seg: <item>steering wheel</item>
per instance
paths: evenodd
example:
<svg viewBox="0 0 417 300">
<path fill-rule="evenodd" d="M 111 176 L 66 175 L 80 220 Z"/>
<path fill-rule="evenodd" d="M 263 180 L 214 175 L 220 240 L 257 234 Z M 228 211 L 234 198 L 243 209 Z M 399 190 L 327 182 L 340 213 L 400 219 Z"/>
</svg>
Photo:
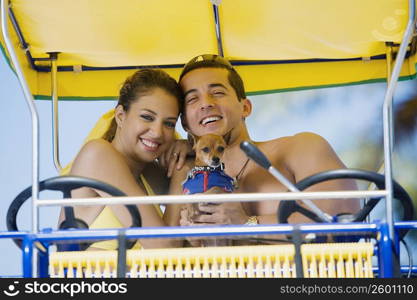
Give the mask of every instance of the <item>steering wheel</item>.
<svg viewBox="0 0 417 300">
<path fill-rule="evenodd" d="M 375 172 L 356 169 L 337 169 L 314 174 L 298 182 L 295 186 L 301 191 L 315 184 L 326 181 L 336 179 L 353 179 L 366 180 L 372 182 L 380 189 L 385 189 L 385 176 Z M 313 212 L 308 209 L 301 206 L 294 200 L 285 200 L 280 202 L 277 213 L 279 223 L 288 223 L 289 216 L 296 212 L 298 212 L 316 222 L 322 222 L 320 218 Z M 393 196 L 401 202 L 403 209 L 403 221 L 413 220 L 414 213 L 414 209 L 411 198 L 405 190 L 393 179 Z M 367 216 L 378 203 L 382 197 L 369 199 L 362 209 L 353 215 L 341 215 L 333 217 L 338 221 L 353 222 L 359 222 L 364 221 Z M 403 230 L 400 233 L 400 238 L 403 238 L 407 231 Z"/>
<path fill-rule="evenodd" d="M 71 191 L 83 187 L 87 187 L 97 189 L 107 193 L 113 196 L 126 196 L 126 194 L 114 187 L 106 183 L 93 179 L 84 177 L 72 176 L 60 176 L 47 179 L 39 183 L 39 192 L 45 190 L 61 191 L 63 194 L 63 198 L 71 198 Z M 7 229 L 10 231 L 18 231 L 17 223 L 16 221 L 18 212 L 25 201 L 32 196 L 32 187 L 30 186 L 24 190 L 13 200 L 8 209 L 6 219 Z M 65 207 L 65 220 L 60 224 L 60 229 L 77 228 L 88 228 L 88 225 L 84 221 L 74 218 L 72 207 Z M 141 227 L 141 217 L 136 205 L 125 205 L 131 215 L 133 227 Z M 15 244 L 21 249 L 22 240 L 14 239 Z M 82 248 L 88 247 L 88 244 L 84 243 Z M 134 242 L 132 241 L 128 246 L 133 246 Z"/>
</svg>

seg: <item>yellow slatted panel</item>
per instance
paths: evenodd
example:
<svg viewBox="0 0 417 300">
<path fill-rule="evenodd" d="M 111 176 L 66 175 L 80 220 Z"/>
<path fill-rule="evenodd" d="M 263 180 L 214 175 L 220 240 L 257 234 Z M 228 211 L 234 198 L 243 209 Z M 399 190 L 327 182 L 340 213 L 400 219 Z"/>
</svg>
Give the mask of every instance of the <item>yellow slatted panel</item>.
<svg viewBox="0 0 417 300">
<path fill-rule="evenodd" d="M 292 278 L 296 277 L 294 258 L 294 245 L 269 245 L 264 246 L 211 247 L 201 248 L 154 249 L 134 250 L 127 250 L 127 262 L 128 276 L 134 278 L 266 278 Z M 337 244 L 310 244 L 302 245 L 302 257 L 305 277 L 333 278 L 338 277 L 373 277 L 371 258 L 373 254 L 373 245 L 369 243 L 341 243 Z M 50 263 L 49 272 L 51 277 L 116 277 L 117 251 L 87 251 L 85 252 L 55 252 L 50 254 Z"/>
<path fill-rule="evenodd" d="M 322 278 L 339 278 L 352 277 L 356 278 L 373 277 L 372 267 L 373 245 L 369 243 L 344 243 L 342 244 L 310 244 L 302 245 L 301 248 L 303 259 L 304 276 L 308 278 L 313 278 L 317 277 Z"/>
</svg>

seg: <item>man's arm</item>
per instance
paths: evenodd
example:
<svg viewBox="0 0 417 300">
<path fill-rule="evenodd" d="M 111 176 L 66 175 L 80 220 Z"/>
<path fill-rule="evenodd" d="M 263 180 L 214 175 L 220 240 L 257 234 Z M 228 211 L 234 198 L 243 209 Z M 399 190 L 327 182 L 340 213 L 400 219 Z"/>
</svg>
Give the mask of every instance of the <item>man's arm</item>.
<svg viewBox="0 0 417 300">
<path fill-rule="evenodd" d="M 289 171 L 286 175 L 290 181 L 297 182 L 311 175 L 328 170 L 346 168 L 326 140 L 320 136 L 312 133 L 301 133 L 289 138 L 285 144 L 284 167 Z M 245 211 L 242 207 L 241 203 L 225 203 L 217 207 L 200 207 L 201 210 L 212 215 L 201 215 L 198 219 L 199 222 L 213 222 L 225 224 L 243 224 L 247 222 L 250 216 Z M 316 205 L 325 212 L 331 215 L 335 215 L 339 213 L 356 213 L 359 209 L 359 199 L 324 199 L 322 200 L 312 200 Z M 277 223 L 277 212 L 279 201 L 261 201 L 256 204 L 256 216 L 260 224 L 270 224 Z M 333 180 L 315 185 L 307 189 L 307 191 L 320 191 L 355 190 L 358 188 L 353 180 Z M 279 145 L 275 144 L 277 140 L 267 142 L 262 149 L 274 166 L 282 164 L 283 157 L 278 155 L 277 146 L 284 148 L 282 144 Z M 312 222 L 304 216 L 296 213 L 289 218 L 289 223 Z M 277 186 L 277 190 L 271 190 L 271 185 L 267 186 L 265 182 L 257 182 L 257 184 L 263 184 L 267 192 L 278 192 L 282 191 L 282 187 L 272 178 L 274 182 L 273 186 Z M 260 168 L 258 172 L 264 172 Z"/>
<path fill-rule="evenodd" d="M 317 134 L 305 132 L 295 135 L 291 147 L 287 161 L 289 167 L 293 172 L 295 181 L 298 182 L 307 177 L 320 172 L 337 169 L 342 169 L 346 167 L 326 140 Z M 358 199 L 324 199 L 320 200 L 313 200 L 316 205 L 325 212 L 333 216 L 340 213 L 354 213 L 358 211 L 360 207 Z M 335 180 L 327 181 L 310 187 L 305 191 L 331 191 L 358 190 L 354 180 L 346 179 Z"/>
</svg>

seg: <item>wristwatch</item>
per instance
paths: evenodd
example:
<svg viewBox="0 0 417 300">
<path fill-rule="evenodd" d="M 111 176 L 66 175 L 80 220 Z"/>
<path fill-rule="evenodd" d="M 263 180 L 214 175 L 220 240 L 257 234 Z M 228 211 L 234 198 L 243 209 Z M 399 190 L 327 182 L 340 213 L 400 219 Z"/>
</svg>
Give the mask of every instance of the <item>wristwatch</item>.
<svg viewBox="0 0 417 300">
<path fill-rule="evenodd" d="M 259 224 L 259 222 L 257 216 L 250 216 L 245 224 L 246 225 L 255 225 Z"/>
</svg>

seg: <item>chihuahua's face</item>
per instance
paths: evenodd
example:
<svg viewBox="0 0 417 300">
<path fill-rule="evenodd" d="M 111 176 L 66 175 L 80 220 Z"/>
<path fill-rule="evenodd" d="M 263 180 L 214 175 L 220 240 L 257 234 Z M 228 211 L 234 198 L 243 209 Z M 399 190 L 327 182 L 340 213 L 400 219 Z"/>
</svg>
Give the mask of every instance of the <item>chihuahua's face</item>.
<svg viewBox="0 0 417 300">
<path fill-rule="evenodd" d="M 194 148 L 196 155 L 196 166 L 205 166 L 216 167 L 220 166 L 222 162 L 222 158 L 226 145 L 225 141 L 224 141 L 223 137 L 216 135 L 212 134 L 209 134 L 196 138 L 193 149 Z"/>
</svg>

